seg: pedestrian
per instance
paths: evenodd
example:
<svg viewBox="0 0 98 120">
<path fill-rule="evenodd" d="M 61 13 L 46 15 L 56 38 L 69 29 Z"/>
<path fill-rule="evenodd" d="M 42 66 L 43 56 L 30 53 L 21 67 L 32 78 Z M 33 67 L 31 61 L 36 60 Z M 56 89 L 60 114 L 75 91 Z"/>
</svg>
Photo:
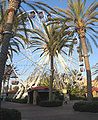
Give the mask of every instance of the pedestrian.
<svg viewBox="0 0 98 120">
<path fill-rule="evenodd" d="M 64 93 L 64 103 L 62 104 L 64 104 L 67 103 L 65 104 L 69 103 L 70 99 L 70 95 L 68 89 L 65 95 Z"/>
</svg>

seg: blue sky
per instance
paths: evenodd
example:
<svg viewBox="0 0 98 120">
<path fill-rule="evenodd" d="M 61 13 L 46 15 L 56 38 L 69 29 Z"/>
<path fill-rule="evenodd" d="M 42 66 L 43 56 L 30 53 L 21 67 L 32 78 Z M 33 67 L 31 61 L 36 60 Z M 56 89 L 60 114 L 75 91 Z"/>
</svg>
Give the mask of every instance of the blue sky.
<svg viewBox="0 0 98 120">
<path fill-rule="evenodd" d="M 19 73 L 23 75 L 19 76 L 22 78 L 20 79 L 26 79 L 29 75 L 30 74 L 31 74 L 34 68 L 34 67 L 38 66 L 33 62 L 32 64 L 32 61 L 36 61 L 37 57 L 38 59 L 39 54 L 37 52 L 37 56 L 36 54 L 33 54 L 33 57 L 31 53 L 27 52 L 27 53 L 27 57 L 29 53 L 29 57 L 31 54 L 31 58 L 32 60 L 30 63 L 29 60 L 21 60 L 26 57 L 26 55 L 23 54 L 15 55 L 14 59 L 14 63 L 17 67 L 18 65 Z M 67 2 L 67 0 L 40 0 L 42 2 L 46 3 L 51 6 L 54 7 L 66 8 Z M 93 43 L 92 42 L 93 54 L 90 54 L 90 58 L 89 56 L 91 67 L 96 63 L 98 62 L 98 48 L 95 47 Z M 87 0 L 87 6 L 94 1 L 95 0 Z M 38 1 L 39 0 L 34 0 L 34 1 Z M 98 3 L 98 0 L 96 0 L 97 1 Z M 19 61 L 21 62 L 18 62 Z"/>
<path fill-rule="evenodd" d="M 53 7 L 55 7 L 66 8 L 67 4 L 67 0 L 40 0 L 40 1 L 45 3 Z M 96 48 L 93 44 L 92 42 L 93 54 L 90 55 L 90 61 L 92 67 L 97 61 L 98 63 L 98 48 Z M 87 6 L 94 1 L 96 0 L 94 0 L 87 0 Z M 33 1 L 37 1 L 39 0 L 35 0 Z M 98 0 L 95 1 L 97 1 L 98 3 Z M 33 0 L 31 0 L 31 1 L 32 1 Z"/>
<path fill-rule="evenodd" d="M 42 2 L 46 3 L 51 6 L 55 7 L 66 8 L 67 4 L 67 0 L 41 0 Z M 96 48 L 93 44 L 92 42 L 93 54 L 90 54 L 90 61 L 92 67 L 97 61 L 98 63 L 98 48 Z M 94 1 L 96 0 L 94 0 L 87 0 L 87 6 Z M 97 1 L 98 3 L 98 0 L 95 1 Z M 36 1 L 37 0 L 35 0 L 35 1 Z"/>
</svg>

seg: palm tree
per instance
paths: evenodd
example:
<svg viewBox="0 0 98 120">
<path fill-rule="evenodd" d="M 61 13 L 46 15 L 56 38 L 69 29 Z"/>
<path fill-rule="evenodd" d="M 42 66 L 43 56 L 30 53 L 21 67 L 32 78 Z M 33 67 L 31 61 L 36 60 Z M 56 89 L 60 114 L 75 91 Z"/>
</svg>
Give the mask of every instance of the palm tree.
<svg viewBox="0 0 98 120">
<path fill-rule="evenodd" d="M 24 8 L 21 5 L 21 10 L 20 8 L 19 10 L 20 6 L 21 2 L 23 2 L 38 13 L 37 10 L 38 7 L 40 9 L 41 9 L 48 13 L 48 12 L 49 11 L 45 10 L 44 5 L 48 6 L 47 7 L 47 8 L 52 9 L 52 8 L 45 4 L 39 3 L 33 1 L 32 3 L 29 3 L 24 0 L 8 0 L 9 8 L 6 10 L 5 11 L 3 6 L 2 8 L 2 3 L 4 7 L 4 2 L 7 2 L 4 0 L 1 1 L 3 2 L 0 2 L 0 95 L 1 93 L 1 88 L 3 76 L 6 62 L 8 58 L 7 55 L 9 54 L 8 49 L 10 48 L 11 51 L 17 51 L 13 49 L 11 45 L 16 46 L 19 51 L 19 48 L 18 43 L 21 43 L 20 40 L 17 39 L 20 38 L 26 42 L 27 42 L 28 38 L 27 34 L 28 30 L 30 33 L 30 30 L 29 29 L 25 29 L 25 25 L 24 20 L 25 20 L 27 16 L 28 18 L 31 23 L 31 24 L 33 28 L 32 21 Z M 20 20 L 16 19 L 17 16 L 15 15 L 20 12 L 21 16 L 20 14 L 21 17 L 17 17 L 20 18 L 22 19 L 19 19 Z M 25 38 L 23 35 L 19 34 L 19 31 L 24 31 Z M 21 25 L 19 26 L 21 26 L 22 24 L 23 28 L 20 28 L 17 26 Z M 12 39 L 10 38 L 13 38 L 14 41 L 13 42 L 11 41 Z M 21 21 L 18 25 L 17 22 L 18 21 L 18 22 Z M 13 34 L 12 30 L 13 32 L 14 30 L 14 36 Z M 20 11 L 18 13 L 17 10 L 18 12 L 18 10 Z M 36 7 L 37 7 L 36 9 L 35 7 Z M 39 4 L 41 5 L 38 5 Z M 24 13 L 26 14 L 23 14 Z M 16 36 L 18 37 L 15 37 Z M 16 42 L 17 41 L 19 42 Z"/>
<path fill-rule="evenodd" d="M 39 51 L 37 50 L 42 51 L 42 54 L 39 56 L 49 56 L 50 64 L 50 72 L 51 70 L 49 89 L 49 101 L 52 101 L 52 91 L 53 87 L 54 75 L 54 60 L 57 55 L 58 57 L 58 53 L 62 53 L 61 52 L 67 55 L 65 49 L 63 48 L 68 47 L 72 50 L 71 47 L 72 49 L 74 39 L 73 38 L 73 33 L 72 31 L 69 31 L 69 27 L 65 24 L 64 26 L 65 26 L 64 28 L 60 26 L 61 25 L 57 23 L 55 24 L 45 25 L 47 24 L 43 23 L 43 30 L 35 29 L 32 31 L 34 33 L 31 38 L 33 39 L 30 42 L 30 47 L 33 47 L 34 49 L 34 51 L 32 52 Z M 70 36 L 68 36 L 68 33 L 70 32 Z"/>
<path fill-rule="evenodd" d="M 30 30 L 24 27 L 25 23 L 26 20 L 22 21 L 24 20 L 22 19 L 26 17 L 23 15 L 22 16 L 22 11 L 18 14 L 16 14 L 16 13 L 19 8 L 21 1 L 22 0 L 9 0 L 9 6 L 8 10 L 5 10 L 6 6 L 4 6 L 5 0 L 2 0 L 2 3 L 0 3 L 1 4 L 0 9 L 1 7 L 0 12 L 0 48 L 1 46 L 0 55 L 0 95 L 1 93 L 1 89 L 2 83 L 4 72 L 6 62 L 8 58 L 8 54 L 12 60 L 13 51 L 16 52 L 20 51 L 19 43 L 20 44 L 21 44 L 23 48 L 23 43 L 20 41 L 22 40 L 26 43 L 28 39 L 27 32 L 30 32 Z M 21 32 L 24 32 L 24 35 L 21 34 Z M 5 7 L 2 7 L 3 6 Z M 20 26 L 22 27 L 19 27 Z"/>
<path fill-rule="evenodd" d="M 6 25 L 3 33 L 4 35 L 3 34 L 3 38 L 0 54 L 0 96 L 1 94 L 1 89 L 3 77 L 5 66 L 7 59 L 8 50 L 10 39 L 12 35 L 13 22 L 16 11 L 19 7 L 21 2 L 21 0 L 16 1 L 18 0 L 9 0 L 9 5 L 7 18 L 6 22 L 5 26 Z M 1 107 L 1 100 L 0 102 L 0 109 Z"/>
<path fill-rule="evenodd" d="M 92 93 L 91 76 L 91 72 L 89 60 L 89 56 L 88 53 L 90 49 L 91 51 L 91 46 L 89 40 L 91 38 L 96 46 L 97 48 L 98 46 L 98 45 L 96 41 L 96 38 L 98 38 L 98 36 L 96 35 L 98 32 L 96 28 L 98 21 L 98 14 L 97 10 L 98 6 L 98 2 L 95 1 L 88 6 L 90 7 L 86 7 L 86 0 L 82 1 L 83 0 L 68 0 L 68 8 L 65 10 L 63 9 L 59 9 L 58 7 L 59 12 L 63 14 L 58 14 L 61 15 L 63 18 L 63 22 L 64 20 L 64 16 L 68 18 L 71 29 L 74 29 L 76 33 L 77 33 L 80 41 L 80 45 L 82 48 L 83 55 L 85 64 L 87 79 L 87 95 L 88 101 L 91 101 L 92 99 Z M 90 38 L 87 38 L 88 37 Z"/>
<path fill-rule="evenodd" d="M 3 21 L 5 10 L 5 5 L 6 7 L 5 2 L 6 4 L 5 0 L 3 0 L 0 2 L 0 46 L 2 41 L 2 36 L 3 28 L 3 26 L 4 28 L 3 23 L 1 25 L 2 20 Z"/>
</svg>

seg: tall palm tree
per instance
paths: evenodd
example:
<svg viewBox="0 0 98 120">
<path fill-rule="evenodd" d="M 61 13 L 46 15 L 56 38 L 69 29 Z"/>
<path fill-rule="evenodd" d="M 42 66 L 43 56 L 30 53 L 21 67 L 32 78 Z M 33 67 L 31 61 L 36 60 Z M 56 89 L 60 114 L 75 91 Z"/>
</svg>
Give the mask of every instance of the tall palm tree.
<svg viewBox="0 0 98 120">
<path fill-rule="evenodd" d="M 6 7 L 5 2 L 6 4 L 5 0 L 3 0 L 0 2 L 0 46 L 2 41 L 2 36 L 3 28 L 3 26 L 4 28 L 3 23 L 1 25 L 2 20 L 3 21 L 5 10 L 5 5 Z"/>
<path fill-rule="evenodd" d="M 30 30 L 25 27 L 26 18 L 25 20 L 26 17 L 27 19 L 27 12 L 25 17 L 25 15 L 24 15 L 22 10 L 19 11 L 19 13 L 17 13 L 17 9 L 18 10 L 20 6 L 21 0 L 9 0 L 9 7 L 7 10 L 5 3 L 8 1 L 2 0 L 2 2 L 0 4 L 0 9 L 1 7 L 0 12 L 0 49 L 1 47 L 0 52 L 0 95 L 1 93 L 1 88 L 4 72 L 6 62 L 8 58 L 8 54 L 12 60 L 13 52 L 13 51 L 15 52 L 19 52 L 20 50 L 19 44 L 21 44 L 23 48 L 23 42 L 20 41 L 22 40 L 26 43 L 27 43 L 28 37 L 27 32 L 30 32 Z M 20 33 L 24 33 L 23 35 Z"/>
<path fill-rule="evenodd" d="M 97 29 L 98 23 L 98 12 L 97 10 L 98 6 L 98 2 L 95 1 L 88 6 L 90 7 L 86 7 L 86 0 L 68 0 L 68 6 L 66 10 L 62 9 L 59 9 L 58 7 L 58 11 L 63 14 L 58 14 L 61 15 L 64 19 L 64 16 L 68 18 L 71 29 L 74 29 L 75 31 L 78 35 L 80 41 L 80 45 L 82 48 L 83 55 L 85 64 L 87 79 L 87 97 L 90 102 L 92 99 L 92 93 L 91 76 L 91 72 L 89 60 L 89 56 L 88 53 L 90 49 L 91 51 L 91 46 L 89 40 L 91 40 L 92 39 L 97 48 L 98 46 L 98 45 L 96 41 L 96 37 L 97 39 L 98 37 L 96 34 L 98 33 Z"/>
<path fill-rule="evenodd" d="M 3 33 L 4 35 L 3 34 L 3 38 L 0 54 L 0 96 L 1 94 L 1 89 L 3 77 L 5 66 L 7 59 L 8 50 L 9 44 L 12 34 L 13 23 L 14 17 L 18 8 L 19 8 L 21 1 L 22 0 L 9 0 L 9 5 L 7 18 L 6 22 L 5 26 L 6 25 Z M 0 109 L 1 107 L 1 100 L 0 102 Z"/>
<path fill-rule="evenodd" d="M 42 51 L 42 54 L 39 56 L 49 56 L 50 64 L 50 69 L 51 73 L 50 78 L 49 95 L 49 101 L 52 101 L 52 91 L 53 87 L 54 75 L 54 60 L 57 55 L 58 57 L 58 53 L 61 53 L 62 52 L 67 55 L 65 49 L 63 48 L 68 47 L 70 48 L 68 49 L 72 48 L 74 39 L 73 38 L 73 33 L 72 31 L 69 31 L 69 27 L 65 24 L 64 26 L 65 26 L 64 28 L 59 25 L 58 23 L 58 26 L 56 22 L 56 24 L 45 25 L 47 24 L 43 23 L 43 28 L 42 30 L 36 29 L 35 28 L 32 32 L 34 33 L 31 38 L 33 39 L 30 42 L 30 47 L 33 47 L 34 49 L 33 53 L 34 52 L 40 50 L 38 51 Z M 70 32 L 70 36 L 67 34 Z"/>
</svg>

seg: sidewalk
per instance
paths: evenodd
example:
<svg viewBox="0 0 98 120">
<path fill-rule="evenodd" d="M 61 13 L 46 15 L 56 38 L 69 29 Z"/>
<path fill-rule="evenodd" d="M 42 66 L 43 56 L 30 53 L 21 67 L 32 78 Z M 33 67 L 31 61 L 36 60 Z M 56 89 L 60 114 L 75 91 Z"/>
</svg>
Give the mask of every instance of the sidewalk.
<svg viewBox="0 0 98 120">
<path fill-rule="evenodd" d="M 22 120 L 98 120 L 98 113 L 94 113 L 82 112 L 75 112 L 72 107 L 74 102 L 75 101 L 72 101 L 68 104 L 63 105 L 65 106 L 55 107 L 45 107 L 35 106 L 31 104 L 22 104 L 16 103 L 6 102 L 2 102 L 2 107 L 7 108 L 12 108 L 16 109 L 20 111 L 22 116 Z"/>
</svg>

